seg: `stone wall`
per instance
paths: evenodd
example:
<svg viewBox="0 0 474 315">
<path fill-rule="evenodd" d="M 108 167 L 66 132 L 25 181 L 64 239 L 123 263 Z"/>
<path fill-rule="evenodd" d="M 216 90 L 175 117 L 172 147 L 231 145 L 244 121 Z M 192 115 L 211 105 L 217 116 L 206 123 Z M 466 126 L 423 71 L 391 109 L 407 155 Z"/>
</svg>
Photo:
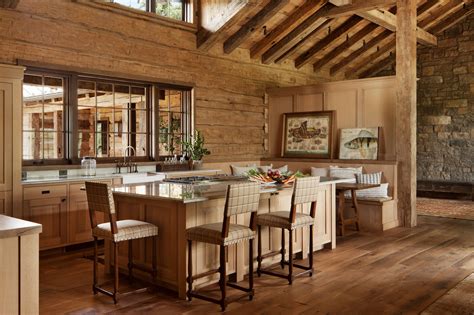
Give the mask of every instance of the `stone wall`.
<svg viewBox="0 0 474 315">
<path fill-rule="evenodd" d="M 418 49 L 418 75 L 420 79 L 418 83 L 417 110 L 418 123 L 417 166 L 418 180 L 470 182 L 474 181 L 474 18 L 473 14 L 465 20 L 438 36 L 438 47 L 422 47 Z"/>
</svg>

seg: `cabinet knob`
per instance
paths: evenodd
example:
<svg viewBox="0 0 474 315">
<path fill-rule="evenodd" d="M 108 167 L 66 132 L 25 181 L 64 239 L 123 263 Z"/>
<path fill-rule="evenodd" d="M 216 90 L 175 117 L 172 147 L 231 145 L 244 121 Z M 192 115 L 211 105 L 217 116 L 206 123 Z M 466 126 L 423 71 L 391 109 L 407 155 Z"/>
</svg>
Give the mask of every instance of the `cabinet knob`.
<svg viewBox="0 0 474 315">
<path fill-rule="evenodd" d="M 62 198 L 61 201 L 61 202 L 65 202 L 67 199 L 66 198 Z"/>
<path fill-rule="evenodd" d="M 45 190 L 40 192 L 43 194 L 50 194 L 50 190 Z"/>
</svg>

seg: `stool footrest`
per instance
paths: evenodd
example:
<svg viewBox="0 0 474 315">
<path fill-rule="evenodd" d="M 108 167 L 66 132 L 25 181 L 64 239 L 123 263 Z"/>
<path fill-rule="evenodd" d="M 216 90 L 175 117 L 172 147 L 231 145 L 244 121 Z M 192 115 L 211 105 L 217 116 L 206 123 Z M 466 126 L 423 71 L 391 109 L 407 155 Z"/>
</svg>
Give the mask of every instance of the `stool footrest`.
<svg viewBox="0 0 474 315">
<path fill-rule="evenodd" d="M 235 289 L 236 289 L 246 292 L 251 292 L 254 290 L 249 288 L 243 287 L 241 286 L 236 284 L 236 283 L 231 282 L 227 282 L 226 285 Z"/>
<path fill-rule="evenodd" d="M 218 267 L 217 269 L 213 269 L 203 273 L 196 275 L 194 275 L 190 278 L 193 280 L 197 280 L 197 279 L 205 277 L 216 273 L 220 272 L 220 270 Z"/>
<path fill-rule="evenodd" d="M 306 266 L 305 266 L 298 264 L 293 263 L 293 267 L 300 268 L 298 269 L 310 270 L 311 268 L 312 267 Z M 289 262 L 287 261 L 282 262 L 286 265 L 289 265 Z"/>
<path fill-rule="evenodd" d="M 261 259 L 263 259 L 279 255 L 281 255 L 281 250 L 279 251 L 274 251 L 261 255 Z"/>
</svg>

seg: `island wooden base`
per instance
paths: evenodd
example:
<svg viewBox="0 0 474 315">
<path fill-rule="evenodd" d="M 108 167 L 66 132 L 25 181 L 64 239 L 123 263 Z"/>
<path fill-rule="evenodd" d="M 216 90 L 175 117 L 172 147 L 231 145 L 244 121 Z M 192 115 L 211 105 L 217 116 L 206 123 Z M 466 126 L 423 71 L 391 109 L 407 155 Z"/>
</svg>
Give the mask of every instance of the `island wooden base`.
<svg viewBox="0 0 474 315">
<path fill-rule="evenodd" d="M 119 219 L 134 219 L 146 221 L 157 225 L 159 229 L 159 235 L 157 245 L 158 276 L 156 284 L 178 292 L 179 298 L 185 299 L 186 294 L 187 256 L 185 231 L 188 228 L 203 224 L 223 221 L 224 198 L 214 199 L 198 202 L 185 204 L 179 201 L 141 197 L 114 193 L 114 197 L 116 202 Z M 336 244 L 335 226 L 336 218 L 335 184 L 327 183 L 320 186 L 315 223 L 314 246 L 313 251 L 326 247 L 335 248 Z M 219 260 L 218 246 L 195 242 L 193 250 L 193 275 L 217 268 Z M 229 247 L 227 261 L 227 273 L 234 275 L 237 281 L 243 280 L 244 275 L 248 273 L 248 244 L 241 243 Z M 273 193 L 261 193 L 259 213 L 264 213 L 285 210 L 289 210 L 291 198 L 291 189 Z M 281 249 L 281 229 L 274 229 L 262 228 L 262 253 Z M 148 240 L 137 240 L 133 246 L 134 254 L 134 261 L 151 264 L 152 243 Z M 306 258 L 309 251 L 307 239 L 309 235 L 308 229 L 299 229 L 294 232 L 294 253 L 301 252 L 301 257 Z M 128 257 L 128 246 L 126 242 L 120 244 L 119 257 L 120 267 L 125 271 Z M 194 284 L 198 288 L 218 281 L 218 274 L 196 280 Z M 232 218 L 233 223 L 248 225 L 249 216 L 241 215 Z M 106 245 L 106 267 L 112 265 L 110 247 Z M 264 263 L 271 264 L 279 262 L 279 257 L 274 256 L 274 260 L 268 259 Z M 141 274 L 137 271 L 135 275 L 151 280 L 147 274 Z M 309 206 L 300 207 L 299 211 L 309 212 Z M 256 256 L 256 245 L 254 255 Z"/>
</svg>

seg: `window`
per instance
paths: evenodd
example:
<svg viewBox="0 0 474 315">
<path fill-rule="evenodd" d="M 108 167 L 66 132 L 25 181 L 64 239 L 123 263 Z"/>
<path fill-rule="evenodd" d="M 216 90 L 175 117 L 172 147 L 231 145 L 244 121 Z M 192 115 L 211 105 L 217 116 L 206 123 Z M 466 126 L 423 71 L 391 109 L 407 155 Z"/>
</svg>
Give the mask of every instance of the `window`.
<svg viewBox="0 0 474 315">
<path fill-rule="evenodd" d="M 23 105 L 23 159 L 39 160 L 56 159 L 60 159 L 64 157 L 64 143 L 65 133 L 64 116 L 67 105 L 65 101 L 65 84 L 66 78 L 60 76 L 46 75 L 27 75 L 24 77 L 23 94 Z"/>
<path fill-rule="evenodd" d="M 177 87 L 167 87 L 157 84 L 109 79 L 73 74 L 61 74 L 38 70 L 28 70 L 24 77 L 23 94 L 23 159 L 25 165 L 36 164 L 45 164 L 78 163 L 85 156 L 92 156 L 97 158 L 99 162 L 111 162 L 123 157 L 126 148 L 132 146 L 135 150 L 136 161 L 156 160 L 177 154 L 182 154 L 181 140 L 187 140 L 192 130 L 191 115 L 191 92 L 189 88 Z"/>
<path fill-rule="evenodd" d="M 113 3 L 115 3 L 132 8 L 144 11 L 151 12 L 155 13 L 161 16 L 192 23 L 192 16 L 190 13 L 190 0 L 112 0 Z"/>
</svg>

